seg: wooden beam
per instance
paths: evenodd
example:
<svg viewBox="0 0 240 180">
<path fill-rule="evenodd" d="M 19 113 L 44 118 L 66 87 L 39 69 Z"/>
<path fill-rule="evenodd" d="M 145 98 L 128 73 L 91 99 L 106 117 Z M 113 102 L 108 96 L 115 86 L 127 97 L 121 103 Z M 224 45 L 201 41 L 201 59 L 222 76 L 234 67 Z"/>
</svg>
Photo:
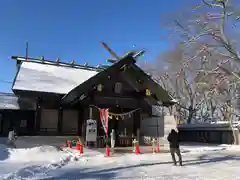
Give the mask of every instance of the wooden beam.
<svg viewBox="0 0 240 180">
<path fill-rule="evenodd" d="M 93 104 L 94 102 L 93 106 L 94 105 L 104 106 L 109 107 L 107 106 L 111 107 L 115 107 L 128 108 L 139 108 L 141 105 L 140 101 L 138 100 L 140 99 L 127 98 L 123 98 L 109 97 L 95 96 L 93 99 Z"/>
<path fill-rule="evenodd" d="M 138 99 L 144 96 L 144 92 L 142 90 L 141 92 L 131 91 L 127 92 L 129 91 L 124 91 L 118 94 L 119 93 L 111 92 L 106 92 L 103 90 L 104 91 L 100 92 L 97 91 L 93 93 L 93 96 L 97 96 L 108 97 L 108 96 L 116 98 L 127 98 Z"/>
<path fill-rule="evenodd" d="M 144 89 L 138 81 L 131 76 L 129 75 L 128 77 L 127 72 L 127 71 L 123 72 L 122 71 L 121 75 L 125 81 L 129 83 L 129 85 L 133 87 L 137 92 L 140 92 L 144 90 Z M 145 97 L 147 96 L 143 96 L 143 99 L 150 105 L 157 105 L 157 100 L 151 96 Z"/>
<path fill-rule="evenodd" d="M 122 67 L 125 66 L 129 66 L 127 65 L 135 63 L 135 59 L 130 56 L 123 59 L 122 59 L 113 65 L 103 71 L 100 72 L 72 90 L 66 95 L 63 97 L 62 102 L 66 104 L 66 103 L 70 103 L 76 99 L 79 98 L 80 95 L 84 94 L 87 96 L 86 94 L 90 94 L 88 92 L 98 83 L 108 76 L 111 76 L 111 74 L 119 73 L 120 72 Z"/>
<path fill-rule="evenodd" d="M 122 73 L 120 74 L 125 81 L 137 92 L 140 92 L 141 90 L 141 88 L 137 82 L 137 81 L 132 78 L 133 77 L 127 76 L 127 75 L 125 71 L 124 72 L 120 72 Z"/>
</svg>

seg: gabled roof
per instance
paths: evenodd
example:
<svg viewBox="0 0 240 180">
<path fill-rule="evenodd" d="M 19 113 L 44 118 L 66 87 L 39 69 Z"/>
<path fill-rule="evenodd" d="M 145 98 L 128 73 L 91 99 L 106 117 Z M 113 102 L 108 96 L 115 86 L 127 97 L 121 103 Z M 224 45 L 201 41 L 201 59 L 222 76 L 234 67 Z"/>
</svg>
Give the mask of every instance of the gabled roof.
<svg viewBox="0 0 240 180">
<path fill-rule="evenodd" d="M 127 56 L 127 57 L 117 62 L 111 66 L 108 67 L 104 70 L 93 76 L 86 81 L 80 84 L 76 87 L 72 89 L 69 93 L 64 96 L 62 100 L 64 104 L 72 103 L 72 102 L 81 97 L 85 98 L 87 95 L 90 89 L 94 89 L 92 88 L 97 85 L 96 82 L 100 80 L 101 80 L 101 78 L 105 77 L 112 73 L 117 73 L 121 69 L 132 63 L 135 63 L 135 58 L 134 60 L 131 56 Z"/>
<path fill-rule="evenodd" d="M 34 91 L 39 92 L 45 92 L 61 94 L 67 94 L 71 90 L 80 84 L 84 82 L 90 78 L 98 73 L 98 71 L 93 69 L 85 69 L 76 67 L 76 68 L 58 65 L 58 64 L 40 62 L 28 61 L 22 61 L 14 82 L 12 88 L 13 92 L 15 90 Z"/>
<path fill-rule="evenodd" d="M 131 65 L 125 73 L 128 73 L 128 77 L 132 76 L 133 79 L 137 82 L 138 82 L 138 85 L 136 85 L 140 90 L 144 90 L 149 89 L 156 100 L 160 101 L 164 103 L 175 103 L 173 98 L 169 93 L 169 92 L 162 88 L 158 83 L 154 81 L 152 77 L 150 76 L 145 72 L 138 66 L 135 64 L 131 64 Z"/>
<path fill-rule="evenodd" d="M 100 72 L 75 88 L 71 90 L 68 94 L 64 96 L 62 100 L 63 104 L 66 104 L 71 103 L 77 100 L 82 100 L 88 96 L 88 93 L 90 89 L 94 89 L 92 88 L 98 84 L 95 83 L 98 83 L 102 78 L 107 76 L 111 73 L 118 73 L 121 75 L 125 76 L 124 79 L 129 80 L 128 83 L 137 91 L 143 91 L 147 89 L 149 89 L 152 93 L 152 95 L 145 98 L 146 102 L 147 100 L 149 104 L 155 105 L 159 103 L 157 102 L 159 101 L 165 105 L 171 105 L 175 103 L 173 98 L 169 95 L 169 93 L 165 90 L 140 68 L 136 65 L 135 64 L 136 60 L 131 56 L 128 56 L 123 58 L 111 66 Z"/>
</svg>

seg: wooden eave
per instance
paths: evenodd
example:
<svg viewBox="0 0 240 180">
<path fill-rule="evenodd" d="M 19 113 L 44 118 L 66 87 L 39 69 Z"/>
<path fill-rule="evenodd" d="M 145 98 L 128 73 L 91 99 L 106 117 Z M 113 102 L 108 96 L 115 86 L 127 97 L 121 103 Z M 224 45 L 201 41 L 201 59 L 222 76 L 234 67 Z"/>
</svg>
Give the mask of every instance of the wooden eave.
<svg viewBox="0 0 240 180">
<path fill-rule="evenodd" d="M 169 106 L 174 104 L 174 102 L 172 102 L 173 98 L 169 95 L 169 93 L 158 84 L 148 75 L 140 68 L 136 65 L 135 64 L 135 59 L 131 56 L 127 56 L 111 66 L 104 70 L 105 71 L 100 72 L 85 82 L 81 84 L 72 90 L 66 95 L 62 98 L 62 103 L 65 104 L 70 104 L 74 102 L 84 100 L 80 98 L 83 94 L 87 99 L 89 95 L 91 95 L 94 90 L 94 87 L 102 81 L 108 76 L 112 76 L 110 75 L 114 73 L 114 74 L 119 73 L 119 75 L 123 77 L 123 78 L 136 92 L 140 92 L 144 91 L 148 88 L 151 92 L 151 96 L 145 96 L 143 97 L 146 102 L 151 105 L 159 105 L 159 101 L 160 102 L 165 106 Z"/>
<path fill-rule="evenodd" d="M 112 74 L 117 73 L 124 70 L 124 68 L 128 68 L 126 67 L 136 62 L 134 58 L 131 56 L 127 56 L 111 66 L 102 71 L 97 74 L 73 89 L 61 99 L 63 104 L 68 104 L 73 102 L 80 98 L 83 94 L 86 98 L 88 96 L 97 84 L 107 76 L 111 75 Z"/>
</svg>

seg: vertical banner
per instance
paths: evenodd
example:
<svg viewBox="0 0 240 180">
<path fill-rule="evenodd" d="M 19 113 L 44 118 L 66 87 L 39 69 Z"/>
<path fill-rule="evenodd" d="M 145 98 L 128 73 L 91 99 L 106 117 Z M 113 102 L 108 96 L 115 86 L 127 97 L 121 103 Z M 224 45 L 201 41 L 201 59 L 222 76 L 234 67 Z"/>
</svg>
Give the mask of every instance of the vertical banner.
<svg viewBox="0 0 240 180">
<path fill-rule="evenodd" d="M 100 112 L 100 117 L 102 124 L 102 125 L 104 129 L 105 134 L 108 138 L 108 109 L 101 109 Z"/>
</svg>

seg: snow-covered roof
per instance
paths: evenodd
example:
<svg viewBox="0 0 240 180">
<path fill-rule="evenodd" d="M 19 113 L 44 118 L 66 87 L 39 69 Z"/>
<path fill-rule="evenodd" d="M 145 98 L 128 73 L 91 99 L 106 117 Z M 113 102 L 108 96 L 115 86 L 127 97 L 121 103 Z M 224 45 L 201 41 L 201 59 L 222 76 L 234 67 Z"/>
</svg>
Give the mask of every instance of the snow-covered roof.
<svg viewBox="0 0 240 180">
<path fill-rule="evenodd" d="M 30 99 L 23 98 L 19 99 L 16 95 L 9 93 L 0 93 L 0 109 L 3 110 L 19 110 L 20 108 L 23 109 L 27 110 L 31 110 L 36 108 L 36 106 L 35 102 L 30 100 Z"/>
<path fill-rule="evenodd" d="M 0 109 L 12 109 L 17 110 L 15 109 L 20 109 L 18 102 L 18 96 L 17 98 L 14 94 L 10 94 L 0 93 Z"/>
<path fill-rule="evenodd" d="M 36 92 L 46 92 L 62 94 L 67 94 L 71 90 L 80 84 L 84 82 L 90 78 L 98 73 L 97 71 L 70 67 L 66 67 L 59 65 L 55 65 L 47 63 L 31 62 L 23 61 L 18 72 L 12 89 L 15 90 L 38 91 Z"/>
</svg>

